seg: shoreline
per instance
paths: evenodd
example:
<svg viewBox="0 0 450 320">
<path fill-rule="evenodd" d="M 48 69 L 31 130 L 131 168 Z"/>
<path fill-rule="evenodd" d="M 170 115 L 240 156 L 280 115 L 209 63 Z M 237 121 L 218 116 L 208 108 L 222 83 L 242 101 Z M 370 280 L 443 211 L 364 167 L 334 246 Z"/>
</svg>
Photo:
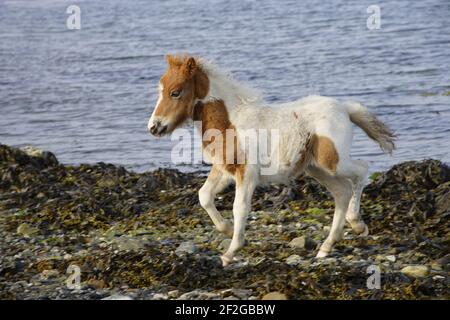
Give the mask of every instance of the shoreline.
<svg viewBox="0 0 450 320">
<path fill-rule="evenodd" d="M 0 144 L 0 252 L 0 299 L 101 299 L 105 298 L 158 299 L 261 299 L 268 293 L 277 292 L 291 299 L 449 299 L 450 225 L 450 167 L 436 160 L 411 161 L 395 165 L 389 170 L 372 176 L 372 180 L 364 190 L 361 204 L 363 218 L 369 226 L 370 234 L 367 238 L 356 237 L 347 226 L 344 241 L 337 245 L 329 258 L 318 260 L 314 258 L 318 246 L 324 240 L 332 219 L 333 203 L 328 193 L 311 178 L 296 179 L 291 186 L 271 185 L 257 188 L 254 196 L 247 231 L 247 242 L 238 262 L 228 268 L 222 268 L 219 257 L 228 240 L 214 229 L 209 217 L 198 204 L 197 193 L 206 177 L 199 172 L 184 173 L 174 169 L 159 169 L 150 172 L 138 173 L 110 164 L 66 166 L 60 164 L 52 153 L 29 150 L 28 153 Z M 216 201 L 218 209 L 230 219 L 234 190 L 228 187 Z M 80 289 L 67 288 L 67 269 L 72 264 L 81 269 Z M 381 288 L 367 288 L 368 268 L 375 265 L 381 270 Z"/>
</svg>

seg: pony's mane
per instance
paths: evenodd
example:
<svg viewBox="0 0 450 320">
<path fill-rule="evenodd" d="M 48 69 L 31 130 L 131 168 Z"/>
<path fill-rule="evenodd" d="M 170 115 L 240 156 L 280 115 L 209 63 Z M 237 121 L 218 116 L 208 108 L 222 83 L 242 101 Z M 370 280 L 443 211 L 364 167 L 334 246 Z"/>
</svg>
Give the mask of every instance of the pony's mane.
<svg viewBox="0 0 450 320">
<path fill-rule="evenodd" d="M 222 92 L 228 95 L 233 95 L 235 99 L 239 100 L 243 104 L 249 104 L 262 103 L 263 101 L 262 95 L 256 90 L 247 86 L 247 85 L 233 78 L 230 73 L 226 72 L 222 70 L 215 64 L 210 61 L 206 60 L 202 58 L 197 58 L 200 68 L 206 73 L 210 80 L 212 82 L 217 86 L 219 86 Z M 211 94 L 214 96 L 214 93 Z"/>
</svg>

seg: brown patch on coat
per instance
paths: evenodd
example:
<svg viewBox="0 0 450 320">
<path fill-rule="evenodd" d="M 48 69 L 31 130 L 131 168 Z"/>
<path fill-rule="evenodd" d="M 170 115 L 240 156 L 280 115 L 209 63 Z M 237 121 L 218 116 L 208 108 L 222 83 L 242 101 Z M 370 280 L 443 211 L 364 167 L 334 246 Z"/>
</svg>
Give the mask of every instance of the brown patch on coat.
<svg viewBox="0 0 450 320">
<path fill-rule="evenodd" d="M 296 176 L 297 176 L 303 173 L 306 168 L 309 164 L 313 156 L 313 147 L 314 141 L 315 141 L 313 136 L 309 136 L 305 144 L 304 150 L 302 152 L 300 156 L 300 159 L 295 163 L 295 167 L 294 171 Z"/>
<path fill-rule="evenodd" d="M 318 164 L 324 168 L 329 170 L 333 173 L 337 173 L 336 172 L 337 165 L 339 161 L 339 156 L 335 147 L 334 142 L 330 138 L 323 136 L 319 136 L 315 134 L 312 137 L 312 154 L 315 160 Z"/>
<path fill-rule="evenodd" d="M 238 162 L 240 154 L 239 155 L 238 140 L 236 134 L 236 129 L 229 119 L 228 112 L 224 103 L 222 100 L 217 100 L 204 103 L 198 102 L 194 109 L 193 117 L 194 121 L 202 121 L 202 137 L 207 130 L 214 129 L 219 130 L 222 135 L 223 141 L 222 159 L 215 159 L 216 155 L 212 154 L 210 155 L 213 162 L 222 163 L 214 165 L 220 166 L 226 171 L 235 176 L 236 182 L 238 184 L 242 183 L 245 171 L 245 164 L 239 164 Z M 233 141 L 228 141 L 227 130 L 234 130 Z M 210 144 L 214 142 L 214 138 L 209 141 L 202 141 L 203 147 L 204 149 Z M 233 158 L 233 163 L 227 163 L 227 153 L 231 154 Z"/>
<path fill-rule="evenodd" d="M 161 100 L 155 111 L 155 116 L 164 117 L 170 120 L 168 134 L 192 116 L 195 99 L 201 99 L 205 98 L 209 90 L 209 80 L 206 74 L 198 63 L 194 57 L 184 56 L 175 56 L 167 55 L 166 58 L 168 66 L 166 71 L 160 79 L 163 89 Z M 174 91 L 181 91 L 180 98 L 173 98 L 170 93 Z"/>
<path fill-rule="evenodd" d="M 298 116 L 296 112 L 293 112 L 294 117 L 297 119 L 298 119 Z"/>
</svg>

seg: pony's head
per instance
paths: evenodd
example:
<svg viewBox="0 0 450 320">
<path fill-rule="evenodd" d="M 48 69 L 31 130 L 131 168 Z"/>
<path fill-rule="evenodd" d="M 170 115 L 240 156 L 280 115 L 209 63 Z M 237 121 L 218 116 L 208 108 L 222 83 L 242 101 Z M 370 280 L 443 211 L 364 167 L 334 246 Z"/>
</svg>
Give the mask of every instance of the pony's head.
<svg viewBox="0 0 450 320">
<path fill-rule="evenodd" d="M 148 124 L 148 128 L 151 134 L 158 136 L 170 133 L 188 119 L 192 118 L 194 106 L 197 101 L 206 97 L 209 89 L 209 79 L 196 58 L 188 56 L 176 56 L 166 55 L 167 65 L 167 69 L 160 79 L 158 100 Z"/>
</svg>

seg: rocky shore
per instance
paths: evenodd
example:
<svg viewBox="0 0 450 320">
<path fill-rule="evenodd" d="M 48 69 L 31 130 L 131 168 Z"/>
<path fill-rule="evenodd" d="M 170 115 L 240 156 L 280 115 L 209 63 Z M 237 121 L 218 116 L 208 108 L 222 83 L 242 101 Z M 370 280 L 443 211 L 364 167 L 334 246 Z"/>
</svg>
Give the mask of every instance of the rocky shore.
<svg viewBox="0 0 450 320">
<path fill-rule="evenodd" d="M 333 200 L 322 187 L 309 178 L 298 179 L 289 187 L 276 185 L 258 188 L 253 199 L 253 210 L 249 216 L 247 243 L 237 263 L 225 268 L 221 266 L 219 256 L 229 240 L 214 230 L 212 223 L 198 203 L 197 193 L 205 178 L 203 173 L 183 173 L 176 170 L 161 169 L 140 174 L 109 164 L 67 166 L 60 164 L 53 154 L 29 148 L 23 151 L 0 144 L 0 299 L 260 299 L 264 298 L 295 299 L 450 299 L 450 167 L 436 160 L 402 163 L 383 173 L 373 174 L 362 198 L 362 214 L 370 229 L 369 237 L 355 236 L 347 226 L 344 239 L 328 258 L 320 260 L 314 258 L 318 246 L 328 233 L 333 211 Z M 230 219 L 234 190 L 230 187 L 215 201 L 219 209 Z M 67 286 L 69 265 L 81 270 L 79 287 Z M 380 288 L 372 280 L 373 270 L 380 270 Z"/>
</svg>

